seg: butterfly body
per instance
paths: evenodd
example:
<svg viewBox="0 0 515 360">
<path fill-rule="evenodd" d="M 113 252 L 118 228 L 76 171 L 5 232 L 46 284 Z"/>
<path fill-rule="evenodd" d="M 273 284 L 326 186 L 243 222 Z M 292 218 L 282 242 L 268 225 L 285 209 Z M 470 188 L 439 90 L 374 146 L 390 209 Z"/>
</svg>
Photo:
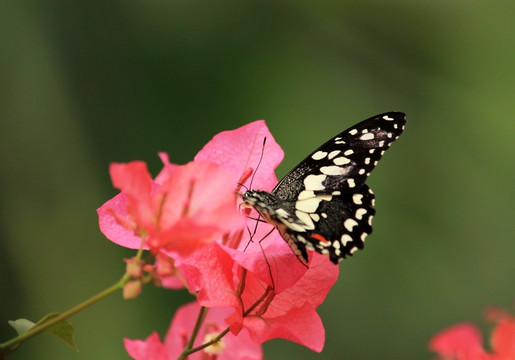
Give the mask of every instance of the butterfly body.
<svg viewBox="0 0 515 360">
<path fill-rule="evenodd" d="M 342 132 L 325 143 L 314 151 L 284 177 L 271 192 L 256 190 L 250 190 L 242 195 L 243 205 L 254 209 L 268 222 L 276 227 L 302 263 L 308 264 L 307 249 L 328 255 L 331 261 L 335 264 L 364 246 L 364 240 L 372 231 L 372 219 L 375 213 L 374 207 L 374 195 L 365 182 L 373 169 L 384 153 L 403 131 L 405 123 L 405 114 L 398 112 L 391 112 L 377 115 L 361 122 Z"/>
</svg>

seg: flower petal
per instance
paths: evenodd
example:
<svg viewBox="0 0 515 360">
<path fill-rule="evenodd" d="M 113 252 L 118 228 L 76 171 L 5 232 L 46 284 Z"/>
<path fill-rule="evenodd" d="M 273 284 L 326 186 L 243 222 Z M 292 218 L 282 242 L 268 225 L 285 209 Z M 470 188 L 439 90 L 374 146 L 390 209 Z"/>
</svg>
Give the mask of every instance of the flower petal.
<svg viewBox="0 0 515 360">
<path fill-rule="evenodd" d="M 127 195 L 122 192 L 111 199 L 105 202 L 101 207 L 96 210 L 99 218 L 99 226 L 101 231 L 108 239 L 121 246 L 133 249 L 140 249 L 142 238 L 136 235 L 135 232 L 136 224 L 132 222 L 127 211 Z M 126 225 L 122 225 L 123 221 L 125 221 Z M 144 248 L 149 249 L 146 245 Z"/>
<path fill-rule="evenodd" d="M 195 161 L 210 161 L 224 166 L 233 176 L 238 181 L 243 173 L 249 168 L 254 168 L 255 174 L 252 186 L 264 190 L 270 190 L 278 183 L 274 171 L 282 160 L 284 155 L 283 151 L 275 141 L 263 120 L 259 120 L 234 130 L 222 132 L 214 136 L 212 140 L 205 145 L 195 157 Z M 266 143 L 263 149 L 263 140 L 266 136 Z M 259 171 L 255 170 L 259 163 Z"/>
<path fill-rule="evenodd" d="M 192 302 L 181 307 L 175 315 L 165 339 L 165 344 L 169 353 L 170 359 L 175 359 L 180 354 L 191 334 L 200 310 L 200 305 L 196 302 Z M 222 360 L 238 359 L 247 360 L 258 360 L 262 359 L 262 350 L 260 345 L 251 340 L 247 332 L 244 331 L 236 336 L 230 333 L 226 334 L 223 339 L 224 343 L 224 349 L 217 355 L 217 359 Z M 222 332 L 227 326 L 224 321 L 225 317 L 233 310 L 226 308 L 210 308 L 207 313 L 195 342 L 194 346 L 200 346 L 207 333 Z M 189 355 L 187 359 L 204 359 L 203 350 Z"/>
<path fill-rule="evenodd" d="M 484 359 L 486 355 L 482 347 L 482 340 L 481 333 L 474 324 L 468 323 L 460 323 L 440 332 L 430 340 L 429 349 L 445 357 L 452 357 L 453 359 L 464 360 L 477 360 Z"/>
<path fill-rule="evenodd" d="M 497 357 L 496 359 L 502 360 L 515 359 L 515 318 L 507 317 L 499 321 L 492 335 L 491 343 Z"/>
<path fill-rule="evenodd" d="M 314 351 L 320 352 L 323 348 L 325 340 L 325 330 L 319 316 L 309 304 L 305 303 L 301 308 L 292 308 L 283 315 L 271 318 L 265 317 L 262 318 L 250 316 L 244 319 L 244 326 L 251 331 L 251 335 L 256 342 L 261 343 L 274 338 L 281 338 L 298 343 L 307 347 Z"/>
<path fill-rule="evenodd" d="M 132 358 L 138 360 L 168 360 L 173 359 L 168 356 L 167 348 L 161 343 L 158 333 L 154 332 L 147 339 L 143 340 L 136 340 L 124 339 L 124 344 L 127 351 Z"/>
</svg>

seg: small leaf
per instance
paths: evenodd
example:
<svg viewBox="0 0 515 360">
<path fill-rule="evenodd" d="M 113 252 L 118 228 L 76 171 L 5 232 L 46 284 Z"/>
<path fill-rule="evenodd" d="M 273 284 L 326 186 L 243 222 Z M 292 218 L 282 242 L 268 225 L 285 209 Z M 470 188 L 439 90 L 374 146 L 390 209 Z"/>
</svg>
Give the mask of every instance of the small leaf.
<svg viewBox="0 0 515 360">
<path fill-rule="evenodd" d="M 18 334 L 18 335 L 22 335 L 35 325 L 32 321 L 25 319 L 18 319 L 14 321 L 8 321 L 8 324 L 15 329 Z"/>
<path fill-rule="evenodd" d="M 60 338 L 73 348 L 76 352 L 79 349 L 76 346 L 74 338 L 74 329 L 72 324 L 68 320 L 64 319 L 63 320 L 49 327 L 46 331 Z M 59 313 L 50 313 L 44 317 L 36 324 L 37 326 L 41 325 L 50 320 L 60 315 Z"/>
</svg>

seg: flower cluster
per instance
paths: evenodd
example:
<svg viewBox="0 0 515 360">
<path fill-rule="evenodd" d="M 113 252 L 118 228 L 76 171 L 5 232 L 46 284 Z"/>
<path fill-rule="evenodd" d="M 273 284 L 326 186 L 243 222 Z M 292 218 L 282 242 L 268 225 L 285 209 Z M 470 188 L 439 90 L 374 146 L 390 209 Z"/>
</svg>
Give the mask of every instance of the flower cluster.
<svg viewBox="0 0 515 360">
<path fill-rule="evenodd" d="M 515 359 L 515 317 L 497 308 L 490 308 L 486 314 L 486 319 L 496 324 L 491 336 L 491 351 L 486 351 L 483 347 L 481 334 L 478 328 L 474 324 L 466 322 L 455 325 L 441 332 L 432 338 L 429 344 L 429 348 L 441 356 L 437 359 L 454 360 L 510 360 Z"/>
<path fill-rule="evenodd" d="M 301 264 L 286 243 L 276 231 L 267 236 L 271 229 L 270 225 L 255 220 L 257 214 L 241 212 L 237 193 L 243 186 L 269 190 L 278 182 L 273 171 L 282 159 L 283 153 L 262 121 L 257 121 L 237 129 L 218 134 L 195 156 L 194 161 L 181 166 L 170 163 L 167 154 L 159 154 L 165 167 L 153 180 L 144 163 L 137 161 L 125 164 L 111 164 L 110 172 L 113 183 L 122 192 L 98 209 L 100 228 L 107 238 L 124 247 L 147 250 L 153 255 L 153 262 L 141 264 L 140 260 L 129 261 L 132 269 L 142 269 L 129 272 L 136 282 L 145 274 L 164 287 L 172 289 L 186 287 L 196 298 L 193 303 L 183 306 L 177 312 L 163 343 L 155 333 L 145 340 L 125 340 L 126 349 L 134 359 L 206 358 L 201 355 L 211 354 L 218 359 L 262 359 L 261 343 L 274 338 L 281 338 L 296 342 L 316 351 L 321 351 L 325 338 L 324 328 L 316 310 L 338 277 L 338 269 L 323 255 L 313 253 L 308 267 Z M 252 170 L 259 163 L 259 171 Z"/>
</svg>

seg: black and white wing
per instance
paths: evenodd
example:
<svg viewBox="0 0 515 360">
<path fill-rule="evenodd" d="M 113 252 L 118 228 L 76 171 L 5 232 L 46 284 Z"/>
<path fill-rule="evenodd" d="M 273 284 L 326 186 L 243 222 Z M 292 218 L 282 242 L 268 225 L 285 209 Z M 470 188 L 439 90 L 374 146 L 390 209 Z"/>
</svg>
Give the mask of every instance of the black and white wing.
<svg viewBox="0 0 515 360">
<path fill-rule="evenodd" d="M 400 112 L 389 112 L 374 116 L 355 125 L 331 139 L 314 151 L 286 175 L 270 193 L 276 197 L 275 205 L 261 203 L 261 213 L 265 210 L 268 220 L 274 223 L 299 259 L 305 263 L 308 261 L 306 248 L 328 255 L 333 262 L 337 263 L 347 255 L 351 255 L 357 250 L 363 248 L 365 237 L 372 232 L 371 222 L 374 214 L 374 194 L 364 183 L 385 152 L 404 130 L 405 122 L 405 114 Z"/>
</svg>

